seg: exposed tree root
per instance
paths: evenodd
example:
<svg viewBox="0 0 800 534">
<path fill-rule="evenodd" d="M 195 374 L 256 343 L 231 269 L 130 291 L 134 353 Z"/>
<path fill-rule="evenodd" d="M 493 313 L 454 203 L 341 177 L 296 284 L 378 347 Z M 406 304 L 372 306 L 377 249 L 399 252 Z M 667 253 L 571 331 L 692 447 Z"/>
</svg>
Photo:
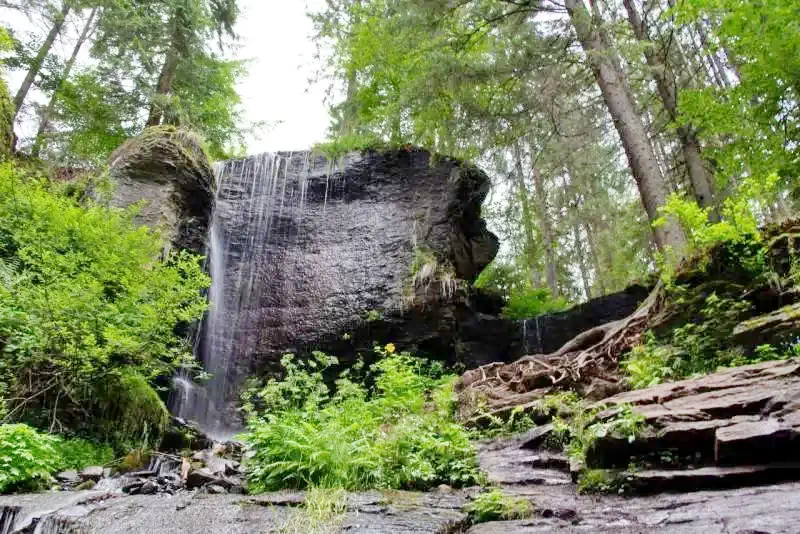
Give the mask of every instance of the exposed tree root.
<svg viewBox="0 0 800 534">
<path fill-rule="evenodd" d="M 537 400 L 554 391 L 569 389 L 577 390 L 589 397 L 605 397 L 610 390 L 620 389 L 618 370 L 620 358 L 623 353 L 641 342 L 642 335 L 647 328 L 655 326 L 664 320 L 664 288 L 660 282 L 636 311 L 626 318 L 601 325 L 581 333 L 555 352 L 548 355 L 528 355 L 510 364 L 494 363 L 466 372 L 456 386 L 460 400 L 460 415 L 463 420 L 479 424 L 478 419 L 489 416 L 502 417 L 517 407 L 528 408 L 535 406 Z"/>
</svg>

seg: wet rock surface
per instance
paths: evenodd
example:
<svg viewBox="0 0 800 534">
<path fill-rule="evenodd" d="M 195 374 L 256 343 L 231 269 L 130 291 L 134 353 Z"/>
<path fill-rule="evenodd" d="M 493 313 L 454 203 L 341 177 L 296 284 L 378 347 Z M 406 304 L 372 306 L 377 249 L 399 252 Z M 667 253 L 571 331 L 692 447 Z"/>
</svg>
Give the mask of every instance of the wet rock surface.
<svg viewBox="0 0 800 534">
<path fill-rule="evenodd" d="M 800 483 L 769 484 L 776 473 L 789 478 L 800 478 L 796 465 L 776 464 L 768 466 L 708 467 L 688 472 L 684 470 L 647 470 L 632 473 L 647 491 L 665 491 L 655 495 L 627 497 L 614 495 L 580 495 L 571 480 L 565 457 L 547 450 L 525 448 L 530 444 L 529 433 L 510 439 L 496 440 L 482 444 L 479 450 L 480 465 L 487 472 L 490 482 L 501 487 L 506 494 L 529 498 L 535 507 L 535 516 L 525 520 L 494 522 L 472 526 L 466 531 L 471 534 L 574 532 L 633 533 L 655 532 L 720 534 L 725 533 L 797 533 L 800 519 Z M 714 491 L 701 491 L 704 487 L 725 488 Z M 753 487 L 736 487 L 755 483 Z"/>
<path fill-rule="evenodd" d="M 99 492 L 64 492 L 11 498 L 0 498 L 0 511 L 13 518 L 13 527 L 2 533 L 16 533 L 36 525 L 45 532 L 56 534 L 80 533 L 137 534 L 181 534 L 189 532 L 202 532 L 206 534 L 243 534 L 279 532 L 291 525 L 300 526 L 295 532 L 303 532 L 301 517 L 305 494 L 301 492 L 285 492 L 252 497 L 187 492 L 174 496 L 121 496 Z M 459 494 L 439 492 L 424 494 L 401 492 L 368 492 L 347 495 L 344 513 L 332 518 L 329 532 L 390 533 L 421 534 L 450 532 L 465 521 L 466 515 L 460 511 L 466 498 Z"/>
</svg>

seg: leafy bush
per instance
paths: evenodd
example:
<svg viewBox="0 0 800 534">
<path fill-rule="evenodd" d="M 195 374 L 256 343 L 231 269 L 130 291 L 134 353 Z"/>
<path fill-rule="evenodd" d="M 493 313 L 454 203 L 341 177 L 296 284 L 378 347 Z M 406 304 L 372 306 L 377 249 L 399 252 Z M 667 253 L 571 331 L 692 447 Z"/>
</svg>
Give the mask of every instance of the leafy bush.
<svg viewBox="0 0 800 534">
<path fill-rule="evenodd" d="M 116 422 L 131 398 L 124 390 L 132 376 L 141 377 L 136 394 L 154 395 L 148 383 L 158 376 L 170 375 L 176 366 L 193 362 L 188 344 L 175 332 L 200 316 L 206 307 L 202 291 L 209 283 L 197 258 L 184 252 L 159 262 L 163 247 L 159 234 L 132 224 L 133 212 L 109 209 L 91 203 L 84 207 L 75 199 L 61 194 L 46 179 L 24 174 L 9 163 L 0 165 L 0 351 L 0 398 L 19 400 L 7 402 L 8 418 L 41 427 L 50 427 L 89 436 Z M 123 441 L 140 440 L 140 436 L 108 436 Z"/>
<path fill-rule="evenodd" d="M 247 392 L 248 431 L 244 437 L 250 456 L 247 466 L 250 489 L 257 492 L 286 488 L 314 487 L 356 489 L 374 488 L 425 489 L 443 483 L 458 486 L 474 483 L 478 477 L 476 458 L 466 431 L 453 420 L 454 396 L 452 389 L 454 377 L 442 374 L 441 366 L 416 359 L 407 354 L 394 354 L 394 346 L 388 345 L 386 349 L 377 349 L 383 359 L 371 368 L 373 387 L 369 389 L 350 380 L 345 371 L 336 383 L 336 391 L 332 392 L 323 379 L 323 373 L 336 360 L 319 352 L 309 362 L 299 362 L 289 355 L 283 359 L 285 374 L 281 380 L 271 379 L 263 388 Z"/>
<path fill-rule="evenodd" d="M 536 288 L 530 288 L 519 291 L 512 292 L 509 297 L 507 303 L 502 312 L 505 317 L 512 319 L 526 319 L 549 313 L 563 311 L 569 307 L 569 303 L 563 297 L 553 298 L 548 289 Z"/>
<path fill-rule="evenodd" d="M 6 493 L 10 491 L 34 491 L 43 488 L 53 480 L 51 474 L 58 469 L 60 458 L 56 449 L 58 442 L 57 438 L 49 435 L 41 434 L 29 426 L 22 424 L 12 424 L 8 425 L 0 425 L 0 493 Z"/>
<path fill-rule="evenodd" d="M 523 497 L 514 497 L 505 495 L 500 489 L 493 489 L 489 491 L 480 494 L 469 504 L 465 508 L 472 524 L 483 523 L 493 521 L 504 521 L 528 518 L 533 514 L 533 506 L 529 500 Z"/>
<path fill-rule="evenodd" d="M 563 444 L 570 459 L 582 464 L 585 460 L 587 453 L 597 440 L 608 435 L 613 435 L 626 439 L 632 443 L 647 429 L 644 417 L 633 411 L 631 407 L 627 405 L 616 406 L 616 411 L 612 416 L 602 420 L 598 420 L 599 408 L 587 408 L 582 403 L 574 406 L 569 421 L 556 416 L 553 420 L 554 430 L 559 442 Z"/>
<path fill-rule="evenodd" d="M 115 458 L 114 451 L 112 447 L 106 444 L 100 445 L 93 442 L 79 438 L 67 439 L 62 439 L 56 438 L 54 446 L 58 459 L 57 468 L 58 471 L 71 469 L 80 470 L 89 466 L 103 466 L 112 462 Z"/>
<path fill-rule="evenodd" d="M 648 387 L 665 381 L 681 379 L 694 375 L 712 372 L 721 367 L 738 366 L 765 360 L 764 355 L 757 352 L 749 356 L 731 346 L 731 333 L 734 328 L 751 309 L 752 305 L 748 302 L 719 297 L 713 293 L 706 298 L 698 320 L 673 329 L 665 341 L 660 341 L 650 332 L 645 337 L 645 342 L 632 350 L 622 364 L 628 376 L 629 381 L 634 388 Z"/>
</svg>

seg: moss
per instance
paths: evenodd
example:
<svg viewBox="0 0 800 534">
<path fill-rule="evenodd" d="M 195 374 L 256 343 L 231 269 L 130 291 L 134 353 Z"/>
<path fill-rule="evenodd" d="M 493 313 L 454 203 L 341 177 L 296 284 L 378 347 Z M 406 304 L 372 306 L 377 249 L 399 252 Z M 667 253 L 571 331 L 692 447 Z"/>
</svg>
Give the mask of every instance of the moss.
<svg viewBox="0 0 800 534">
<path fill-rule="evenodd" d="M 10 156 L 13 146 L 13 104 L 9 96 L 7 86 L 4 80 L 0 76 L 0 162 Z"/>
<path fill-rule="evenodd" d="M 99 427 L 96 432 L 119 450 L 129 450 L 136 447 L 146 448 L 159 442 L 170 420 L 169 412 L 158 394 L 143 376 L 134 372 L 124 371 L 109 380 L 102 392 L 96 412 L 100 414 L 100 420 L 93 424 Z"/>
<path fill-rule="evenodd" d="M 132 174 L 151 177 L 155 181 L 163 181 L 165 166 L 168 162 L 171 172 L 179 171 L 178 179 L 186 185 L 193 187 L 198 185 L 209 190 L 214 185 L 210 183 L 213 173 L 210 157 L 204 147 L 204 140 L 195 133 L 169 125 L 149 127 L 137 137 L 130 139 L 118 148 L 109 158 L 113 173 Z"/>
</svg>

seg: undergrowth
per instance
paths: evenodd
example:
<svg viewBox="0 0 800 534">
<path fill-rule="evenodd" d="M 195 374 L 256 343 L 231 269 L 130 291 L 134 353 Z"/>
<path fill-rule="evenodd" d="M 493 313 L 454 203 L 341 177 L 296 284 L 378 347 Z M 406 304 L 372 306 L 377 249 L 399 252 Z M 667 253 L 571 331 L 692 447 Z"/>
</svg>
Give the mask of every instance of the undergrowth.
<svg viewBox="0 0 800 534">
<path fill-rule="evenodd" d="M 494 521 L 507 521 L 527 518 L 533 515 L 534 508 L 531 502 L 526 498 L 506 495 L 500 489 L 496 488 L 480 494 L 471 502 L 465 508 L 471 524 L 476 524 Z"/>
<path fill-rule="evenodd" d="M 444 374 L 440 365 L 417 359 L 406 353 L 396 354 L 393 345 L 375 349 L 383 359 L 371 367 L 365 382 L 374 384 L 369 388 L 354 381 L 346 371 L 340 375 L 334 391 L 324 380 L 323 373 L 336 363 L 336 359 L 318 352 L 312 360 L 301 362 L 290 356 L 283 357 L 284 373 L 283 379 L 271 379 L 264 387 L 250 389 L 245 397 L 245 409 L 248 414 L 247 431 L 244 437 L 248 451 L 247 471 L 250 490 L 255 493 L 286 488 L 341 488 L 352 490 L 383 488 L 424 490 L 442 484 L 464 486 L 479 482 L 477 462 L 467 431 L 454 420 L 454 376 Z"/>
<path fill-rule="evenodd" d="M 103 465 L 111 462 L 114 458 L 113 450 L 107 445 L 100 445 L 81 439 L 67 439 L 54 435 L 42 433 L 25 424 L 0 425 L 0 494 L 17 491 L 36 491 L 44 489 L 53 483 L 53 474 L 59 471 L 70 469 L 80 470 L 90 465 Z"/>
</svg>

